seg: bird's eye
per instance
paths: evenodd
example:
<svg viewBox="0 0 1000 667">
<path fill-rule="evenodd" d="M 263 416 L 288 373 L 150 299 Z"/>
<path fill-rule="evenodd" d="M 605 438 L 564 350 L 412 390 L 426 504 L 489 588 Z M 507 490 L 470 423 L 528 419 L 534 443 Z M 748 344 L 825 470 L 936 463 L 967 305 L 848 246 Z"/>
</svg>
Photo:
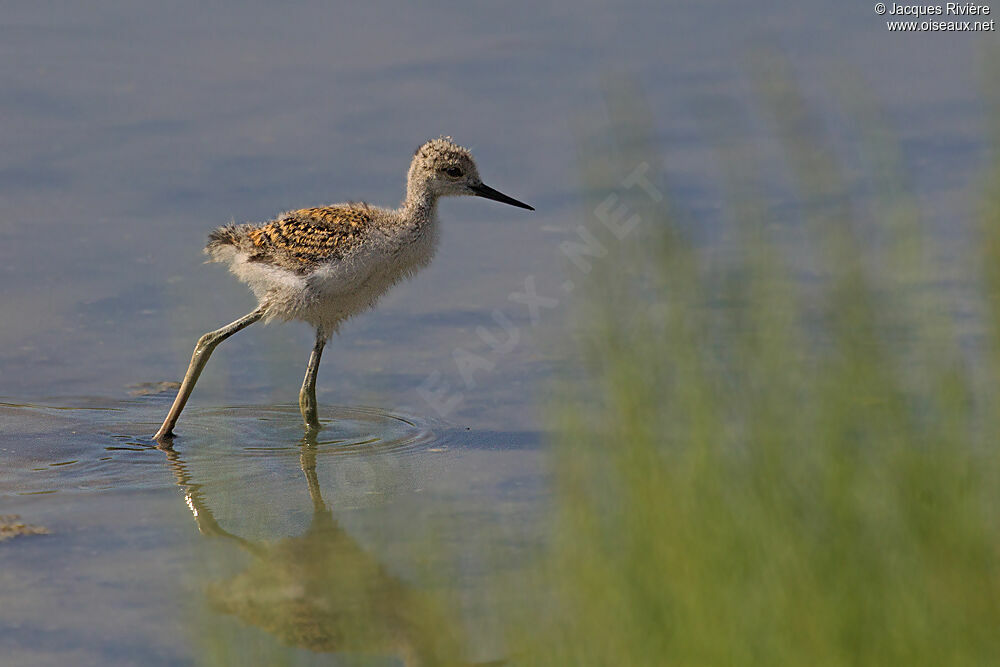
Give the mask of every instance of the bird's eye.
<svg viewBox="0 0 1000 667">
<path fill-rule="evenodd" d="M 454 166 L 451 166 L 444 169 L 445 173 L 450 177 L 455 178 L 460 178 L 463 174 L 462 170 L 458 167 Z"/>
</svg>

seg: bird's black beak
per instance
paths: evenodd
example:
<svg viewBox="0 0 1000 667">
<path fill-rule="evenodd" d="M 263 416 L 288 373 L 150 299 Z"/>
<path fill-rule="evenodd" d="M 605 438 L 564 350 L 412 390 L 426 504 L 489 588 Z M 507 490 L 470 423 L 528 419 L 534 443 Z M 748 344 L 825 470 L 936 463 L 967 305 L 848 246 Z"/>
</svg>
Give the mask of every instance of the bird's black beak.
<svg viewBox="0 0 1000 667">
<path fill-rule="evenodd" d="M 477 196 L 489 199 L 525 209 L 535 211 L 533 207 L 510 197 L 484 184 L 481 184 L 473 186 L 469 186 L 470 190 Z"/>
</svg>

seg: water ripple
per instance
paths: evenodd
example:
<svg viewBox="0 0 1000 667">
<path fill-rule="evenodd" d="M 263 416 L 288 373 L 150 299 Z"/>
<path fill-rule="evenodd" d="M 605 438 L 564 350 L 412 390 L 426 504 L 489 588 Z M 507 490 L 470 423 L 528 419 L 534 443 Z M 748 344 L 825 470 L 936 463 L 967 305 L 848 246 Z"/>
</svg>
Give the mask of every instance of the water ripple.
<svg viewBox="0 0 1000 667">
<path fill-rule="evenodd" d="M 436 456 L 447 447 L 440 434 L 447 431 L 441 425 L 419 416 L 395 413 L 373 406 L 322 406 L 322 429 L 314 438 L 305 439 L 297 405 L 208 408 L 190 407 L 184 413 L 173 445 L 193 466 L 201 468 L 212 482 L 245 482 L 287 467 L 300 456 L 304 444 L 312 445 L 318 458 L 340 457 L 345 470 L 391 459 L 394 468 L 417 466 L 422 459 Z M 117 489 L 153 489 L 170 487 L 175 481 L 165 474 L 163 454 L 151 437 L 164 410 L 163 401 L 144 399 L 117 402 L 80 399 L 52 405 L 0 402 L 0 453 L 6 464 L 0 476 L 0 492 L 18 495 Z M 17 447 L 3 446 L 7 440 Z"/>
</svg>

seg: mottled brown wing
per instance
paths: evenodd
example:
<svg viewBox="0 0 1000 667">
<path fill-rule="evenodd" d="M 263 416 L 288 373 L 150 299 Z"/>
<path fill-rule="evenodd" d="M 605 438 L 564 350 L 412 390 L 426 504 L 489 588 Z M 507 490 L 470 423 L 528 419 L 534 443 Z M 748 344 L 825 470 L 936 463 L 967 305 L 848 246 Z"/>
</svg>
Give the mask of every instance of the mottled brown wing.
<svg viewBox="0 0 1000 667">
<path fill-rule="evenodd" d="M 338 259 L 358 244 L 371 225 L 371 209 L 363 205 L 339 205 L 297 210 L 285 214 L 273 221 L 248 230 L 246 236 L 252 247 L 251 261 L 270 262 L 299 273 L 305 273 L 320 264 Z"/>
</svg>

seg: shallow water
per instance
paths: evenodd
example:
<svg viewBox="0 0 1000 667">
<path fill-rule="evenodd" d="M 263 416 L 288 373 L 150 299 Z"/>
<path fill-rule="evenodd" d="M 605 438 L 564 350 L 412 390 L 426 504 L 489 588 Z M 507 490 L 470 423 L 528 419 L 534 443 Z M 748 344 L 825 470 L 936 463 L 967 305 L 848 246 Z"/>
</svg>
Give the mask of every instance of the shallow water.
<svg viewBox="0 0 1000 667">
<path fill-rule="evenodd" d="M 542 491 L 538 434 L 472 432 L 372 408 L 326 406 L 325 428 L 316 439 L 303 439 L 297 408 L 291 406 L 194 408 L 187 414 L 184 440 L 172 450 L 159 450 L 147 435 L 169 401 L 157 397 L 126 402 L 81 398 L 63 405 L 0 405 L 0 419 L 5 435 L 5 466 L 0 477 L 4 511 L 49 530 L 49 535 L 19 538 L 0 551 L 0 588 L 4 599 L 18 602 L 0 606 L 1 645 L 14 664 L 123 664 L 194 659 L 211 643 L 229 659 L 246 651 L 347 651 L 351 654 L 404 655 L 431 630 L 437 643 L 453 628 L 397 621 L 398 607 L 438 608 L 424 598 L 436 590 L 465 591 L 442 617 L 455 626 L 476 618 L 488 626 L 489 606 L 473 585 L 485 567 L 497 572 L 497 563 L 475 565 L 484 554 L 503 554 L 503 568 L 517 568 L 540 538 L 537 517 Z M 476 644 L 482 658 L 501 649 L 494 639 L 483 637 Z M 261 625 L 275 637 L 266 639 L 252 634 Z M 416 567 L 413 554 L 426 555 Z M 374 633 L 376 618 L 386 626 Z"/>
<path fill-rule="evenodd" d="M 975 211 L 974 187 L 986 153 L 980 64 L 994 35 L 889 35 L 870 8 L 805 1 L 768 6 L 646 2 L 561 4 L 511 3 L 489 7 L 297 4 L 292 8 L 108 2 L 58 8 L 29 4 L 3 8 L 0 25 L 0 512 L 51 531 L 0 542 L 0 652 L 10 664 L 144 664 L 187 662 L 243 649 L 310 662 L 308 648 L 280 648 L 296 634 L 249 615 L 245 571 L 286 572 L 281 557 L 313 536 L 400 600 L 439 590 L 451 601 L 447 612 L 473 659 L 504 656 L 485 575 L 513 571 L 543 541 L 546 498 L 541 403 L 567 347 L 559 326 L 569 297 L 561 242 L 574 238 L 577 223 L 594 215 L 580 193 L 578 151 L 606 133 L 608 82 L 634 81 L 652 110 L 673 206 L 709 246 L 724 211 L 711 121 L 732 108 L 759 151 L 761 172 L 787 177 L 749 82 L 748 55 L 776 43 L 794 65 L 809 98 L 825 112 L 835 146 L 850 146 L 856 131 L 829 89 L 848 72 L 873 91 L 929 225 L 947 240 L 942 252 L 960 258 Z M 197 336 L 251 310 L 248 291 L 200 254 L 208 230 L 229 220 L 262 220 L 290 208 L 358 198 L 389 206 L 399 201 L 410 151 L 442 132 L 473 148 L 487 183 L 538 208 L 534 214 L 484 201 L 449 200 L 442 204 L 443 241 L 434 265 L 343 329 L 327 349 L 317 385 L 324 429 L 316 442 L 303 441 L 295 400 L 312 338 L 302 325 L 251 327 L 218 348 L 179 424 L 175 453 L 167 455 L 149 439 L 170 404 L 171 391 L 133 396 L 181 376 Z M 386 657 L 416 650 L 425 628 L 395 627 L 362 646 L 318 642 L 310 650 Z M 556 302 L 535 314 L 512 295 L 530 288 Z M 794 217 L 795 195 L 779 185 L 772 194 L 775 214 Z M 326 629 L 329 635 L 365 633 L 343 625 Z M 285 594 L 310 587 L 281 580 Z M 304 573 L 319 588 L 341 585 Z M 847 148 L 841 157 L 853 168 L 857 156 Z M 508 345 L 491 346 L 481 328 Z"/>
</svg>

